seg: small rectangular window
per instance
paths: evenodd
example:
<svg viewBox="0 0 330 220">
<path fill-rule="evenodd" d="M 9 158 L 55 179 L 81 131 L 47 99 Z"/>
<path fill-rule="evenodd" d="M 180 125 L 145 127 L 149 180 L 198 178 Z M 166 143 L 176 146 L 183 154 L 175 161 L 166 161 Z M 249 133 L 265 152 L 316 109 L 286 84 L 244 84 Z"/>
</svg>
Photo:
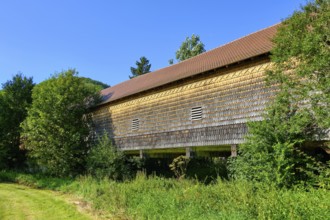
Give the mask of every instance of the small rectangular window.
<svg viewBox="0 0 330 220">
<path fill-rule="evenodd" d="M 191 120 L 201 120 L 203 118 L 203 114 L 202 107 L 195 107 L 191 109 Z"/>
<path fill-rule="evenodd" d="M 134 131 L 139 129 L 139 119 L 133 119 L 132 122 L 131 126 L 131 130 L 133 130 Z"/>
</svg>

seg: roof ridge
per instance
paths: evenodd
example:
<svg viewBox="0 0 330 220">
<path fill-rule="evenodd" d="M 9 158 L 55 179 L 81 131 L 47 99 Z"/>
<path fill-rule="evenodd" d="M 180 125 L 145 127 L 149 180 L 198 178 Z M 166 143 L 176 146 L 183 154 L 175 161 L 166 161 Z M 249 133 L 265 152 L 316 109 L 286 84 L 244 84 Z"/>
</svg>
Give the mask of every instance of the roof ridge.
<svg viewBox="0 0 330 220">
<path fill-rule="evenodd" d="M 221 47 L 223 47 L 233 43 L 249 36 L 256 34 L 260 32 L 276 26 L 281 24 L 283 22 L 278 22 L 280 23 L 277 23 L 268 27 L 263 28 L 259 30 L 255 31 L 251 33 L 238 38 L 227 43 L 223 44 L 208 51 L 204 52 L 204 53 L 211 52 L 211 51 L 219 49 Z M 199 55 L 204 54 L 202 53 L 200 54 L 194 57 L 200 56 Z M 193 56 L 192 58 L 194 58 Z"/>
</svg>

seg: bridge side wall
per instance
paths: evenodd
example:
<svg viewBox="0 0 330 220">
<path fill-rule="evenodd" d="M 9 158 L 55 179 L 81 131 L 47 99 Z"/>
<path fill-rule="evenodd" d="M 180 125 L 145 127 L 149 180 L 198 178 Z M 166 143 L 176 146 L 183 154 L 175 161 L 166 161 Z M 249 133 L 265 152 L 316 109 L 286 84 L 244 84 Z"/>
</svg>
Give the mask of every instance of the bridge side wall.
<svg viewBox="0 0 330 220">
<path fill-rule="evenodd" d="M 239 144 L 243 142 L 243 138 L 247 131 L 246 122 L 250 120 L 261 120 L 265 105 L 274 94 L 274 87 L 266 87 L 265 82 L 265 71 L 270 68 L 271 64 L 267 58 L 256 61 L 252 61 L 227 68 L 223 68 L 201 76 L 195 77 L 155 90 L 117 102 L 111 103 L 100 107 L 94 111 L 94 119 L 97 135 L 105 131 L 114 139 L 116 146 L 124 150 L 155 149 L 194 146 L 209 146 Z M 200 120 L 192 120 L 192 114 L 197 107 Z"/>
</svg>

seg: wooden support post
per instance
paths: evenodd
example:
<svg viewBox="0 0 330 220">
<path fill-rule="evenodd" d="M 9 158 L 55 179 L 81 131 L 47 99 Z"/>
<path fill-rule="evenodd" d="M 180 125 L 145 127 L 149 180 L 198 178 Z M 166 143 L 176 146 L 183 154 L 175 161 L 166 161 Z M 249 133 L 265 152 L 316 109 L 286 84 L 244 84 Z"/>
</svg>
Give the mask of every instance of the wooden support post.
<svg viewBox="0 0 330 220">
<path fill-rule="evenodd" d="M 140 149 L 139 154 L 140 152 L 140 158 L 142 159 L 146 158 L 146 154 L 145 154 L 144 150 Z"/>
<path fill-rule="evenodd" d="M 231 145 L 231 157 L 237 157 L 237 146 L 238 145 L 235 144 Z"/>
<path fill-rule="evenodd" d="M 191 147 L 187 147 L 186 150 L 186 157 L 188 158 L 192 158 L 193 156 L 193 152 Z"/>
</svg>

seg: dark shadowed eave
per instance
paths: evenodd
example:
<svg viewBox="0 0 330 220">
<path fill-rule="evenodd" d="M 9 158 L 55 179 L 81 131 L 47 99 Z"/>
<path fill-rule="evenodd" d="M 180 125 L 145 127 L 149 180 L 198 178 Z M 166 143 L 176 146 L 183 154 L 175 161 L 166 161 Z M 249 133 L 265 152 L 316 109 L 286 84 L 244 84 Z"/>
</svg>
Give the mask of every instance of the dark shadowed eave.
<svg viewBox="0 0 330 220">
<path fill-rule="evenodd" d="M 179 63 L 140 76 L 123 82 L 112 87 L 110 87 L 101 91 L 103 98 L 103 104 L 117 100 L 126 97 L 161 86 L 189 77 L 214 69 L 229 65 L 241 61 L 260 55 L 270 52 L 273 45 L 271 40 L 276 33 L 277 29 L 280 24 L 278 24 L 246 36 L 214 49 Z"/>
</svg>

